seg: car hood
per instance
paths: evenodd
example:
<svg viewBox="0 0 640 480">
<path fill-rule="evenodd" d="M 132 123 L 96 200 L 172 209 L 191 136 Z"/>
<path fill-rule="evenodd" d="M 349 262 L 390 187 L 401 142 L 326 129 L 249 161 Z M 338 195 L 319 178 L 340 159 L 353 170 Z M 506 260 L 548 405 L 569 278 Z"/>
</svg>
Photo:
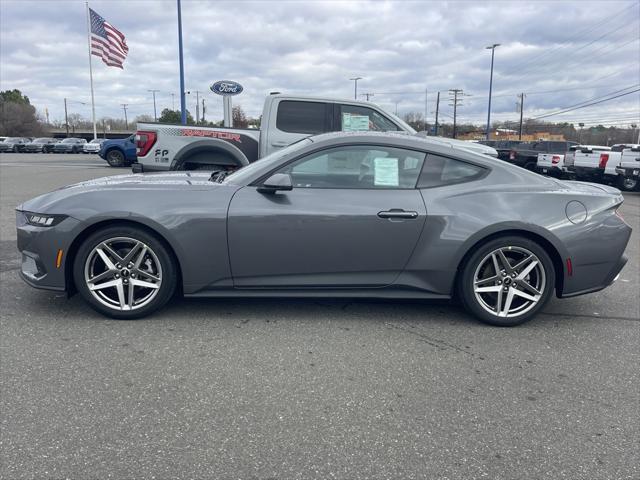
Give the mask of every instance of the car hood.
<svg viewBox="0 0 640 480">
<path fill-rule="evenodd" d="M 56 211 L 56 205 L 63 200 L 73 198 L 74 202 L 82 202 L 78 197 L 96 192 L 103 192 L 112 190 L 114 195 L 121 195 L 128 191 L 166 191 L 190 189 L 191 190 L 199 189 L 201 190 L 215 188 L 223 185 L 209 180 L 211 173 L 181 172 L 171 172 L 159 174 L 132 174 L 104 177 L 66 186 L 59 189 L 39 196 L 25 202 L 15 209 L 20 210 L 41 213 L 58 213 L 63 214 L 67 212 Z"/>
</svg>

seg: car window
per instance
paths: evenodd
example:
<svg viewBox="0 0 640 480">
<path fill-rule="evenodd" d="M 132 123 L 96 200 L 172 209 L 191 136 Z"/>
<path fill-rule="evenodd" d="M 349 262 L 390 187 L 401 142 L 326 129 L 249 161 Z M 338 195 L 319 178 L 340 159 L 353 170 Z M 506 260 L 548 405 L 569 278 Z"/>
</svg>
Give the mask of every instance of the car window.
<svg viewBox="0 0 640 480">
<path fill-rule="evenodd" d="M 316 134 L 328 132 L 327 123 L 327 104 L 320 102 L 292 101 L 286 101 L 279 102 L 276 123 L 276 128 L 282 131 L 292 133 Z"/>
<path fill-rule="evenodd" d="M 544 152 L 548 151 L 548 144 L 543 142 L 534 143 L 532 149 L 535 151 L 539 151 Z"/>
<path fill-rule="evenodd" d="M 429 188 L 472 181 L 482 177 L 487 173 L 487 169 L 469 163 L 433 154 L 428 154 L 418 180 L 418 188 Z"/>
<path fill-rule="evenodd" d="M 277 173 L 287 173 L 291 175 L 293 186 L 297 188 L 338 188 L 361 189 L 407 189 L 414 188 L 425 157 L 424 153 L 399 148 L 380 146 L 343 146 L 321 151 L 304 157 L 293 162 L 280 169 Z"/>
<path fill-rule="evenodd" d="M 351 105 L 347 105 L 341 104 L 340 109 L 341 131 L 396 131 L 400 130 L 396 124 L 389 119 L 373 109 L 367 107 Z"/>
</svg>

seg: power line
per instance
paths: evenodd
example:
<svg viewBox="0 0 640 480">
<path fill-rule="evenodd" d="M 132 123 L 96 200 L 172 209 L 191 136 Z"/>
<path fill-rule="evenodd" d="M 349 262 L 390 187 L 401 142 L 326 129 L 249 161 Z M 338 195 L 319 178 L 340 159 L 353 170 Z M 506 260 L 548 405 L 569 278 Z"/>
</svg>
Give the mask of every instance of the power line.
<svg viewBox="0 0 640 480">
<path fill-rule="evenodd" d="M 635 93 L 640 91 L 640 88 L 632 91 L 624 93 L 605 99 L 572 108 L 566 109 L 568 110 L 558 112 L 554 112 L 540 116 L 532 117 L 532 119 L 537 119 L 544 118 L 557 115 L 561 113 L 566 113 L 566 112 L 583 108 L 598 104 L 618 98 L 631 94 Z"/>
<path fill-rule="evenodd" d="M 523 66 L 531 63 L 540 58 L 551 55 L 556 52 L 572 45 L 571 42 L 581 37 L 585 34 L 600 28 L 625 12 L 636 6 L 635 3 L 624 8 L 603 20 L 598 22 L 592 26 L 581 29 L 574 35 L 570 37 L 557 47 L 544 51 L 530 59 L 518 63 L 505 72 L 500 72 L 504 75 L 518 70 Z M 616 31 L 616 29 L 614 29 L 609 32 Z M 526 68 L 529 70 L 530 66 Z"/>
</svg>

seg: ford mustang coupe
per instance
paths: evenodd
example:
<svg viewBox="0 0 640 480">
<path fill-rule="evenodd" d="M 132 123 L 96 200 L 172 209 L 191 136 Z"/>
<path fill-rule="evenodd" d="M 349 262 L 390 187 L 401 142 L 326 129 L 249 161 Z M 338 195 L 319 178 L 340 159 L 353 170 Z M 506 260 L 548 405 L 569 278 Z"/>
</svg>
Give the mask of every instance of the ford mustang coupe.
<svg viewBox="0 0 640 480">
<path fill-rule="evenodd" d="M 614 282 L 626 262 L 624 251 L 632 231 L 617 211 L 624 200 L 618 190 L 607 186 L 555 180 L 491 158 L 421 138 L 406 135 L 353 132 L 325 134 L 302 140 L 234 172 L 181 172 L 113 176 L 72 185 L 25 202 L 17 208 L 18 249 L 22 252 L 21 276 L 33 287 L 78 293 L 96 310 L 115 319 L 141 318 L 163 306 L 177 292 L 189 297 L 368 297 L 394 299 L 459 299 L 468 311 L 483 322 L 506 327 L 523 323 L 540 311 L 551 296 L 570 297 L 602 289 Z"/>
</svg>

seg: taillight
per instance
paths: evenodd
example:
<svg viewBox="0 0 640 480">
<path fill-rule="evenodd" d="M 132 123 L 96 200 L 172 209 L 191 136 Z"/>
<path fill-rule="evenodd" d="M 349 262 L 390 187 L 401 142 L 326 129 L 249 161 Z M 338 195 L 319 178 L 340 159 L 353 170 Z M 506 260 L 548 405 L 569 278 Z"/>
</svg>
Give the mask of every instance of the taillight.
<svg viewBox="0 0 640 480">
<path fill-rule="evenodd" d="M 599 167 L 599 168 L 603 169 L 606 168 L 607 163 L 609 159 L 609 154 L 600 154 Z"/>
<path fill-rule="evenodd" d="M 146 155 L 155 143 L 157 137 L 156 132 L 146 131 L 137 131 L 135 139 L 136 143 L 137 156 L 142 157 Z"/>
<path fill-rule="evenodd" d="M 558 164 L 561 158 L 559 155 L 553 155 L 552 158 L 552 164 Z"/>
<path fill-rule="evenodd" d="M 509 153 L 509 158 L 510 160 L 514 160 L 516 155 L 516 152 L 512 150 Z"/>
</svg>

